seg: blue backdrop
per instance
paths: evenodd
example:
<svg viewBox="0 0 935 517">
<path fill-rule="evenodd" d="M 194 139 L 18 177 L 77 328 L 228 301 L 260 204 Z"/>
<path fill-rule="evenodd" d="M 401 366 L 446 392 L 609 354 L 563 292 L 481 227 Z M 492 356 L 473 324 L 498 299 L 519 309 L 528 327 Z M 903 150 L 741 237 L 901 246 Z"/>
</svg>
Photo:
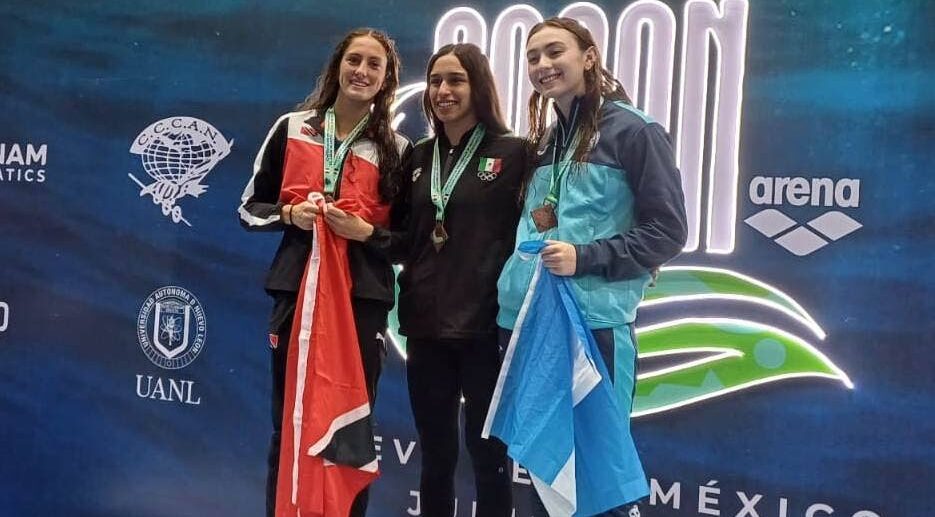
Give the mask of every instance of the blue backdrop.
<svg viewBox="0 0 935 517">
<path fill-rule="evenodd" d="M 306 95 L 334 44 L 348 29 L 365 24 L 386 30 L 399 42 L 406 84 L 420 82 L 439 18 L 458 4 L 408 0 L 328 2 L 212 2 L 8 2 L 0 6 L 0 265 L 0 515 L 190 516 L 262 514 L 269 421 L 266 322 L 270 306 L 260 286 L 279 236 L 244 233 L 235 213 L 258 148 L 274 120 Z M 749 350 L 759 367 L 745 383 L 725 381 L 696 397 L 674 376 L 655 383 L 632 426 L 653 487 L 652 515 L 920 517 L 931 515 L 935 438 L 931 337 L 935 333 L 931 255 L 934 241 L 935 38 L 930 31 L 935 9 L 927 0 L 849 2 L 777 0 L 747 2 L 735 245 L 729 253 L 709 253 L 703 246 L 680 257 L 674 265 L 728 269 L 760 283 L 732 277 L 735 293 L 767 283 L 767 294 L 686 299 L 643 309 L 640 327 L 693 318 L 757 320 L 776 336 L 797 335 L 810 362 L 798 377 L 781 366 L 788 350 L 765 345 Z M 370 516 L 416 515 L 419 453 L 408 407 L 402 354 L 388 356 L 376 406 L 382 476 L 373 489 Z M 180 197 L 170 186 L 180 171 L 195 171 L 205 192 Z M 471 3 L 490 27 L 509 2 L 476 0 Z M 401 129 L 415 140 L 423 131 L 416 104 L 409 101 Z M 516 467 L 517 517 L 527 517 L 528 475 Z M 461 465 L 459 516 L 471 515 L 469 468 Z M 644 371 L 676 365 L 671 355 L 641 358 Z M 628 2 L 598 2 L 613 26 Z M 550 16 L 567 4 L 544 0 L 532 6 Z M 666 0 L 679 25 L 688 1 Z M 723 380 L 746 367 L 727 364 L 717 371 Z M 820 191 L 813 178 L 830 180 Z"/>
</svg>

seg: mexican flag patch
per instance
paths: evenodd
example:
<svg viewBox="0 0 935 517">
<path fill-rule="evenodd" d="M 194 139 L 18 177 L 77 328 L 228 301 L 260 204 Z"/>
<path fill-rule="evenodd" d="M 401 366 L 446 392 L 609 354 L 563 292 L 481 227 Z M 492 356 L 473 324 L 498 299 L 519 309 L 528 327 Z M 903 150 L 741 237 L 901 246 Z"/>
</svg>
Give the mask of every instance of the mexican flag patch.
<svg viewBox="0 0 935 517">
<path fill-rule="evenodd" d="M 481 172 L 495 173 L 495 174 L 500 172 L 502 163 L 502 159 L 496 158 L 483 158 L 483 157 L 479 159 L 478 171 Z"/>
</svg>

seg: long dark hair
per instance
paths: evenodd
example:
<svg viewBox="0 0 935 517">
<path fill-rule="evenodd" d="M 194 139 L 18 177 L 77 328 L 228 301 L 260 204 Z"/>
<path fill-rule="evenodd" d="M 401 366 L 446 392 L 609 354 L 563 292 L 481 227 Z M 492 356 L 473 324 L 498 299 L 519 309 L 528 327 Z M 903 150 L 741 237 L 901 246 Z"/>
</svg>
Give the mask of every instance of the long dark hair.
<svg viewBox="0 0 935 517">
<path fill-rule="evenodd" d="M 471 92 L 471 105 L 478 121 L 484 124 L 487 131 L 497 134 L 504 134 L 510 131 L 505 123 L 500 109 L 499 98 L 487 58 L 476 45 L 468 43 L 447 44 L 435 52 L 429 60 L 426 70 L 426 84 L 430 80 L 429 76 L 436 61 L 443 56 L 451 54 L 455 56 L 467 73 Z M 422 98 L 423 113 L 436 135 L 443 131 L 443 124 L 434 114 L 429 96 L 429 88 L 427 85 Z"/>
<path fill-rule="evenodd" d="M 390 201 L 398 190 L 397 172 L 401 166 L 401 161 L 394 131 L 390 128 L 393 116 L 391 109 L 399 82 L 400 59 L 394 41 L 381 31 L 370 28 L 358 28 L 348 33 L 337 45 L 319 77 L 315 90 L 296 108 L 301 111 L 315 109 L 321 114 L 335 103 L 340 88 L 339 79 L 340 65 L 345 53 L 353 40 L 359 37 L 370 37 L 380 43 L 386 54 L 387 62 L 383 86 L 373 99 L 371 114 L 363 135 L 376 145 L 379 162 L 379 192 L 384 201 Z"/>
<path fill-rule="evenodd" d="M 585 161 L 590 149 L 590 143 L 597 131 L 599 120 L 600 97 L 612 101 L 617 100 L 632 104 L 622 85 L 602 64 L 602 60 L 596 43 L 590 31 L 574 19 L 563 17 L 552 17 L 536 24 L 529 31 L 527 41 L 537 32 L 547 27 L 551 27 L 566 30 L 574 36 L 580 50 L 585 51 L 593 47 L 596 55 L 595 67 L 584 71 L 585 93 L 578 110 L 578 126 L 582 134 L 577 148 L 571 158 L 575 161 Z M 529 133 L 528 138 L 533 149 L 537 149 L 545 135 L 547 127 L 546 118 L 549 100 L 535 90 L 529 98 Z"/>
</svg>

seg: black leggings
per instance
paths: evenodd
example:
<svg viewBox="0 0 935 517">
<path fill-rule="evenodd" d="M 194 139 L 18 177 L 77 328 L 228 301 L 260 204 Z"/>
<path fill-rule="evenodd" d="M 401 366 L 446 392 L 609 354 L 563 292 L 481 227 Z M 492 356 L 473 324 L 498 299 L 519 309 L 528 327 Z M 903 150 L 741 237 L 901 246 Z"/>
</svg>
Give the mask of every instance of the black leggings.
<svg viewBox="0 0 935 517">
<path fill-rule="evenodd" d="M 495 334 L 485 339 L 444 340 L 412 339 L 407 340 L 407 372 L 410 401 L 422 451 L 420 490 L 421 515 L 428 517 L 450 517 L 454 511 L 454 479 L 459 450 L 459 417 L 461 409 L 460 398 L 464 396 L 465 440 L 474 471 L 477 504 L 476 515 L 486 517 L 509 517 L 512 511 L 511 481 L 505 445 L 495 438 L 484 439 L 480 436 L 500 368 L 501 358 Z"/>
<path fill-rule="evenodd" d="M 271 319 L 270 334 L 278 336 L 278 346 L 271 351 L 272 392 L 271 397 L 273 431 L 270 440 L 266 497 L 267 516 L 274 517 L 278 474 L 283 413 L 286 367 L 292 323 L 296 302 L 296 293 L 283 292 L 274 294 L 274 307 Z M 374 300 L 352 298 L 352 305 L 367 388 L 372 408 L 375 404 L 376 390 L 386 351 L 386 346 L 382 338 L 386 334 L 388 309 L 386 303 Z M 356 498 L 350 512 L 350 517 L 363 517 L 366 512 L 368 497 L 368 489 L 364 489 Z"/>
</svg>

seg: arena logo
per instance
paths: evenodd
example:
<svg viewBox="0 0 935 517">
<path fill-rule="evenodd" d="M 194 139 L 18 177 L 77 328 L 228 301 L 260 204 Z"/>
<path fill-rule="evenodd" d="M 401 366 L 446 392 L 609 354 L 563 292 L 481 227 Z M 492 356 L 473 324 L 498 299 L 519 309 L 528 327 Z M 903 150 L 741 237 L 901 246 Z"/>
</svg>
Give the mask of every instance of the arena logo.
<svg viewBox="0 0 935 517">
<path fill-rule="evenodd" d="M 671 7 L 657 0 L 636 0 L 621 10 L 612 35 L 605 11 L 591 2 L 576 2 L 565 7 L 559 14 L 577 19 L 592 31 L 604 57 L 613 57 L 611 68 L 640 108 L 667 128 L 676 140 L 675 154 L 681 171 L 688 221 L 686 252 L 701 251 L 710 254 L 730 255 L 735 249 L 739 188 L 739 141 L 749 0 L 688 0 L 682 8 L 679 85 L 674 85 L 677 35 L 676 19 Z M 641 368 L 633 401 L 633 417 L 669 411 L 765 384 L 800 378 L 830 378 L 851 390 L 854 386 L 847 374 L 811 342 L 787 330 L 744 317 L 703 318 L 687 317 L 638 328 Z M 528 126 L 523 105 L 530 92 L 522 46 L 532 26 L 544 18 L 540 12 L 528 4 L 507 6 L 496 18 L 489 36 L 485 18 L 473 8 L 459 7 L 445 12 L 438 21 L 434 34 L 434 49 L 452 42 L 469 42 L 477 45 L 489 55 L 506 116 L 516 132 L 522 135 Z M 654 287 L 647 290 L 640 314 L 650 314 L 654 307 L 684 305 L 684 313 L 720 301 L 772 310 L 820 341 L 827 334 L 804 307 L 777 286 L 730 269 L 687 265 L 663 267 Z M 402 106 L 424 90 L 424 82 L 400 87 L 395 105 Z M 396 309 L 390 313 L 390 339 L 405 358 L 405 339 L 399 336 Z M 798 203 L 802 198 L 795 186 L 792 201 Z M 843 185 L 838 197 L 851 199 Z M 400 112 L 393 124 L 400 124 L 406 115 Z M 673 105 L 678 108 L 673 125 Z"/>
<path fill-rule="evenodd" d="M 148 296 L 141 307 L 137 320 L 137 334 L 140 347 L 148 359 L 158 367 L 169 370 L 180 370 L 192 363 L 204 348 L 206 336 L 206 320 L 204 310 L 197 298 L 186 289 L 175 286 L 165 286 L 156 290 Z M 200 405 L 201 399 L 195 393 L 195 382 L 190 380 L 164 379 L 157 376 L 136 374 L 136 393 L 141 398 L 195 405 Z"/>
<path fill-rule="evenodd" d="M 38 144 L 28 143 L 24 144 L 16 143 L 0 143 L 0 183 L 44 183 L 46 179 L 46 169 L 48 150 L 47 144 Z"/>
<path fill-rule="evenodd" d="M 830 178 L 779 177 L 756 176 L 749 185 L 749 200 L 757 206 L 788 207 L 785 212 L 777 208 L 766 208 L 747 218 L 744 222 L 790 252 L 798 256 L 806 256 L 852 233 L 863 226 L 859 222 L 839 210 L 827 211 L 801 225 L 786 213 L 798 207 L 858 208 L 860 197 L 860 179 L 843 178 L 836 181 Z"/>
<path fill-rule="evenodd" d="M 176 223 L 192 224 L 183 216 L 182 209 L 176 203 L 186 196 L 198 197 L 206 191 L 209 186 L 201 183 L 215 166 L 230 153 L 234 140 L 227 141 L 215 127 L 200 119 L 183 116 L 176 116 L 160 120 L 145 128 L 136 138 L 130 148 L 131 153 L 139 155 L 143 170 L 155 181 L 146 185 L 131 173 L 127 175 L 140 187 L 140 197 L 151 196 L 153 204 L 160 206 L 163 214 Z"/>
</svg>

